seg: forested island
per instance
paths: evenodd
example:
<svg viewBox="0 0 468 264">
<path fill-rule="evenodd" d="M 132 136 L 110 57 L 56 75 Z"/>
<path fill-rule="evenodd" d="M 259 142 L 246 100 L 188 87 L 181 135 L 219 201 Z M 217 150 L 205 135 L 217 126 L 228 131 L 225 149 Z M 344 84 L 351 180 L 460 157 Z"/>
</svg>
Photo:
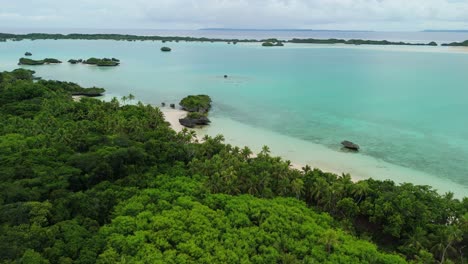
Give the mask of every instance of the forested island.
<svg viewBox="0 0 468 264">
<path fill-rule="evenodd" d="M 444 44 L 441 45 L 443 46 L 463 46 L 468 47 L 468 40 L 467 40 L 463 42 L 455 42 Z"/>
<path fill-rule="evenodd" d="M 278 43 L 296 43 L 319 44 L 339 44 L 362 45 L 399 45 L 422 46 L 438 46 L 436 42 L 432 41 L 428 43 L 420 43 L 398 42 L 383 40 L 374 40 L 352 39 L 348 40 L 342 39 L 312 39 L 314 38 L 300 39 L 296 38 L 289 40 L 280 40 L 275 38 L 265 39 L 227 39 L 217 38 L 195 37 L 163 36 L 142 36 L 118 34 L 52 34 L 40 33 L 20 34 L 0 33 L 0 39 L 6 40 L 19 41 L 26 39 L 33 40 L 46 40 L 50 39 L 55 40 L 61 39 L 82 40 L 106 40 L 129 41 L 148 41 L 177 42 L 181 41 L 194 42 L 224 42 L 229 43 L 250 42 L 267 43 L 265 42 Z M 442 44 L 446 46 L 451 44 Z"/>
<path fill-rule="evenodd" d="M 262 45 L 262 46 L 267 47 L 281 46 L 285 46 L 284 45 L 283 43 L 279 41 L 275 42 L 269 41 L 265 41 L 267 42 L 263 42 Z"/>
<path fill-rule="evenodd" d="M 362 45 L 398 45 L 421 46 L 435 46 L 439 45 L 436 42 L 422 43 L 395 42 L 384 40 L 372 40 L 352 39 L 348 40 L 342 39 L 315 39 L 311 38 L 307 39 L 299 39 L 295 38 L 287 42 L 296 43 L 319 44 L 339 44 Z"/>
<path fill-rule="evenodd" d="M 180 124 L 186 127 L 193 128 L 197 126 L 202 126 L 207 125 L 211 122 L 208 118 L 208 113 L 211 108 L 211 104 L 212 102 L 211 98 L 207 95 L 191 95 L 182 99 L 179 104 L 183 110 L 188 111 L 188 114 L 183 118 L 178 120 Z"/>
<path fill-rule="evenodd" d="M 82 60 L 82 63 L 85 64 L 100 66 L 106 67 L 109 66 L 116 66 L 120 65 L 120 60 L 115 58 L 101 58 L 103 59 L 95 58 L 94 57 L 86 60 Z"/>
<path fill-rule="evenodd" d="M 20 58 L 19 61 L 18 65 L 35 65 L 54 64 L 58 64 L 62 63 L 60 60 L 52 58 L 46 58 L 42 60 L 35 60 L 27 58 Z"/>
<path fill-rule="evenodd" d="M 135 105 L 121 104 L 117 98 L 107 102 L 91 98 L 83 98 L 77 102 L 72 101 L 72 94 L 96 92 L 72 83 L 34 79 L 34 71 L 18 69 L 0 74 L 0 263 L 283 263 L 467 263 L 468 253 L 468 198 L 455 199 L 451 193 L 440 195 L 432 187 L 373 180 L 352 181 L 350 175 L 336 175 L 306 166 L 300 170 L 291 168 L 290 162 L 270 155 L 268 146 L 254 156 L 248 147 L 240 148 L 223 143 L 223 136 L 206 137 L 199 143 L 188 130 L 177 133 L 171 129 L 158 108 L 140 103 Z"/>
</svg>

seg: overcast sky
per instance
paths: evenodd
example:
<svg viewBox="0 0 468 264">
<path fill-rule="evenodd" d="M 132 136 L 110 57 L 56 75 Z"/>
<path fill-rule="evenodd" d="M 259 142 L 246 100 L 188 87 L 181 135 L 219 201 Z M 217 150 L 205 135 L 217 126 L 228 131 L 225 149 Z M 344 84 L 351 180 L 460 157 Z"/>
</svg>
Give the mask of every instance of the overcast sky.
<svg viewBox="0 0 468 264">
<path fill-rule="evenodd" d="M 0 27 L 37 28 L 133 28 L 156 29 L 195 29 L 211 27 L 240 28 L 283 28 L 314 29 L 364 30 L 389 31 L 410 31 L 428 29 L 468 29 L 468 0 L 0 0 Z"/>
</svg>

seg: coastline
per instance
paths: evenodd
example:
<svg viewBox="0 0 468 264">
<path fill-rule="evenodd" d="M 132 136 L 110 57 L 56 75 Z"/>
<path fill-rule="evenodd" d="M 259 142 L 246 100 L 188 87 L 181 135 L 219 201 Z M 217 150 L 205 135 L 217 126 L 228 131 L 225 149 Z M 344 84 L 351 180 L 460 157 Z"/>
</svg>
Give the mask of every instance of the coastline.
<svg viewBox="0 0 468 264">
<path fill-rule="evenodd" d="M 306 165 L 319 169 L 323 171 L 339 175 L 350 173 L 353 183 L 371 178 L 375 180 L 393 180 L 396 184 L 407 183 L 411 183 L 417 185 L 428 185 L 433 187 L 441 195 L 447 192 L 453 192 L 456 198 L 462 198 L 466 196 L 467 188 L 449 180 L 441 178 L 419 171 L 386 162 L 360 153 L 349 153 L 332 150 L 322 145 L 304 140 L 294 138 L 251 126 L 226 118 L 213 116 L 209 118 L 212 120 L 211 125 L 205 127 L 193 129 L 188 129 L 195 131 L 197 135 L 197 139 L 203 138 L 205 135 L 214 136 L 221 134 L 225 139 L 225 143 L 240 147 L 247 146 L 255 153 L 259 153 L 264 145 L 269 147 L 272 155 L 281 157 L 282 159 L 291 161 L 291 168 L 300 170 Z M 166 119 L 171 125 L 176 132 L 180 132 L 184 127 L 179 124 L 178 119 L 184 116 L 186 112 L 180 109 L 160 108 Z"/>
</svg>

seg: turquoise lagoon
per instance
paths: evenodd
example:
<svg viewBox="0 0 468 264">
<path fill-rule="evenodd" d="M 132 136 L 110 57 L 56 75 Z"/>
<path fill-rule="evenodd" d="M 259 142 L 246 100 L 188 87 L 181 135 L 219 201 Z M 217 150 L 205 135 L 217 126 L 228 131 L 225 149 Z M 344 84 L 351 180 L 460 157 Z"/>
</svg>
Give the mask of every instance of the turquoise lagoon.
<svg viewBox="0 0 468 264">
<path fill-rule="evenodd" d="M 176 103 L 187 94 L 208 94 L 213 98 L 212 125 L 198 132 L 211 135 L 224 134 L 228 143 L 249 146 L 257 152 L 263 145 L 269 145 L 273 153 L 302 165 L 307 164 L 335 172 L 350 172 L 355 179 L 369 178 L 385 179 L 433 186 L 442 193 L 452 191 L 457 197 L 468 196 L 468 54 L 467 50 L 441 47 L 419 47 L 316 45 L 291 44 L 276 48 L 265 48 L 257 44 L 195 43 L 178 43 L 68 40 L 28 41 L 0 43 L 0 70 L 12 70 L 24 52 L 31 51 L 36 59 L 51 57 L 66 61 L 71 58 L 114 57 L 121 59 L 121 66 L 114 68 L 99 68 L 91 66 L 63 64 L 30 67 L 42 78 L 73 81 L 85 86 L 101 86 L 107 89 L 106 97 L 119 97 L 131 93 L 143 102 L 160 106 L 160 102 Z M 347 139 L 360 144 L 363 150 L 359 154 L 341 152 L 340 141 Z M 164 45 L 172 47 L 172 53 L 163 53 L 158 50 Z M 230 75 L 226 80 L 224 74 Z"/>
</svg>

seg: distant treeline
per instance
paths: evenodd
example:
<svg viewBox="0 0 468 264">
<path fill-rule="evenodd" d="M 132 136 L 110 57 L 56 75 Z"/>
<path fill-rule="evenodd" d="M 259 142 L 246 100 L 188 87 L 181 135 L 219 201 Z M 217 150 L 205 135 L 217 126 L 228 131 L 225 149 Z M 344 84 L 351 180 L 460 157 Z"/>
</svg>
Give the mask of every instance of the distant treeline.
<svg viewBox="0 0 468 264">
<path fill-rule="evenodd" d="M 42 33 L 20 34 L 16 34 L 0 33 L 0 39 L 21 40 L 25 39 L 36 40 L 41 40 L 52 39 L 56 40 L 60 39 L 99 40 L 111 40 L 134 41 L 190 41 L 213 42 L 260 42 L 260 40 L 250 39 L 227 39 L 198 37 L 188 37 L 166 36 L 141 36 L 133 35 L 111 34 L 66 34 L 68 35 L 60 34 L 48 34 Z"/>
<path fill-rule="evenodd" d="M 296 38 L 291 40 L 288 42 L 295 43 L 299 43 L 322 44 L 340 44 L 363 45 L 401 45 L 424 46 L 435 46 L 439 45 L 436 42 L 422 43 L 395 42 L 393 42 L 385 40 L 372 40 L 352 39 L 348 40 L 340 39 L 315 39 L 311 38 L 307 39 L 296 39 Z"/>
<path fill-rule="evenodd" d="M 19 34 L 0 33 L 0 42 L 3 42 L 7 40 L 20 41 L 24 39 L 35 40 L 41 40 L 52 39 L 56 40 L 61 39 L 97 40 L 108 40 L 131 41 L 150 41 L 177 42 L 181 41 L 194 42 L 226 42 L 230 43 L 245 42 L 270 42 L 274 40 L 273 42 L 306 43 L 311 44 L 339 44 L 362 45 L 399 45 L 432 46 L 437 46 L 438 44 L 434 41 L 427 43 L 394 42 L 385 40 L 372 40 L 352 39 L 348 40 L 342 39 L 315 39 L 311 38 L 305 39 L 299 39 L 295 38 L 287 41 L 273 38 L 271 39 L 227 39 L 218 38 L 169 36 L 141 36 L 133 35 L 111 34 L 51 34 L 41 33 Z M 468 46 L 468 40 L 460 43 L 456 42 L 447 44 L 442 44 L 442 46 Z"/>
<path fill-rule="evenodd" d="M 463 42 L 454 42 L 446 44 L 442 44 L 442 46 L 463 46 L 467 47 L 468 45 L 468 40 L 467 40 Z"/>
</svg>

